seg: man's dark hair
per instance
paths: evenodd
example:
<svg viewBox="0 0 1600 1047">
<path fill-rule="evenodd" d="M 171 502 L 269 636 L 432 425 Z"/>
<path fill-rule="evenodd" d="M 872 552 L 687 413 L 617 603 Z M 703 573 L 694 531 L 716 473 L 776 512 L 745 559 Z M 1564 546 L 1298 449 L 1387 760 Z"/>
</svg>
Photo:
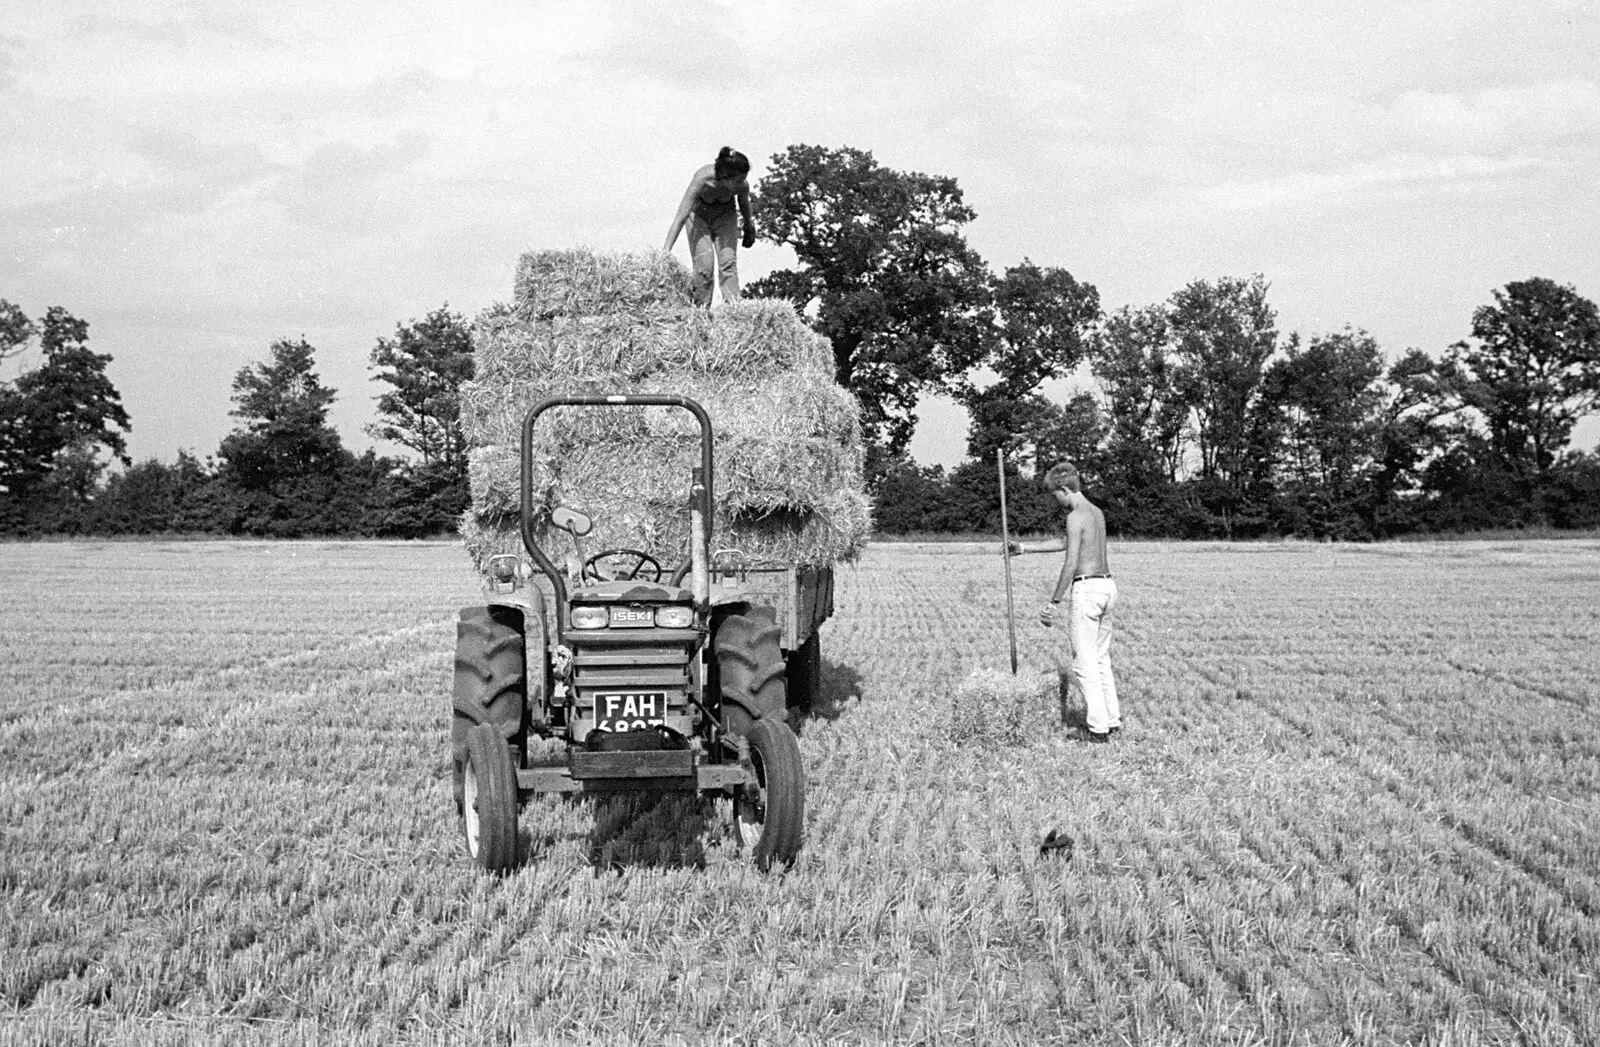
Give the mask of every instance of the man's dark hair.
<svg viewBox="0 0 1600 1047">
<path fill-rule="evenodd" d="M 714 177 L 719 179 L 736 176 L 741 177 L 748 175 L 750 168 L 750 162 L 744 154 L 727 146 L 723 146 L 716 158 L 714 164 Z"/>
<path fill-rule="evenodd" d="M 1053 467 L 1045 476 L 1045 483 L 1047 490 L 1052 491 L 1063 489 L 1075 493 L 1081 492 L 1081 478 L 1077 467 L 1069 462 L 1062 462 Z"/>
</svg>

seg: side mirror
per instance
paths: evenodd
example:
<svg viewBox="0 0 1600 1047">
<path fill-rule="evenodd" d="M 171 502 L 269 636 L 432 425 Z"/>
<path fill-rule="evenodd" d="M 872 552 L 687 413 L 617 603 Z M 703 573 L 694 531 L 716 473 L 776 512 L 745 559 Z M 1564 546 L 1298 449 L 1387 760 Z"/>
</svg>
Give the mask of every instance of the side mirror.
<svg viewBox="0 0 1600 1047">
<path fill-rule="evenodd" d="M 593 525 L 591 518 L 581 512 L 565 507 L 558 507 L 550 511 L 550 518 L 553 525 L 577 537 L 584 537 L 591 532 Z"/>
</svg>

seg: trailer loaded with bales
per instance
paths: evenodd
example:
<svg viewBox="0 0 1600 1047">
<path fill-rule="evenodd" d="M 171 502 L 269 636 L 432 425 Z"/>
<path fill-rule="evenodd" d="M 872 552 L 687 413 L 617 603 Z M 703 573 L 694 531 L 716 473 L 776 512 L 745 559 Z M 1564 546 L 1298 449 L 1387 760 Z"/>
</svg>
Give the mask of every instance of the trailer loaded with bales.
<svg viewBox="0 0 1600 1047">
<path fill-rule="evenodd" d="M 475 321 L 476 378 L 462 390 L 462 424 L 471 448 L 472 505 L 461 522 L 464 542 L 485 583 L 484 603 L 460 611 L 451 730 L 453 789 L 468 851 L 486 870 L 505 871 L 519 863 L 519 808 L 531 795 L 674 791 L 731 799 L 737 838 L 762 869 L 791 862 L 802 844 L 805 784 L 789 708 L 810 703 L 822 669 L 819 627 L 833 611 L 833 566 L 858 554 L 870 528 L 856 402 L 834 382 L 832 352 L 784 302 L 735 302 L 710 311 L 690 306 L 687 272 L 667 254 L 603 255 L 572 251 L 528 254 L 520 262 L 514 304 L 491 308 Z"/>
</svg>

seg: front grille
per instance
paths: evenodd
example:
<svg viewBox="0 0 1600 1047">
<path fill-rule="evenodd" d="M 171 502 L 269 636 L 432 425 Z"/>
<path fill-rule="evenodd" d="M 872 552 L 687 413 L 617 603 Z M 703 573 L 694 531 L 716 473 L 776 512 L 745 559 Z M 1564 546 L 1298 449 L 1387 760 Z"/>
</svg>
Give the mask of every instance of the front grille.
<svg viewBox="0 0 1600 1047">
<path fill-rule="evenodd" d="M 620 646 L 587 647 L 574 642 L 572 683 L 580 708 L 592 709 L 596 692 L 643 691 L 667 691 L 671 706 L 681 707 L 687 704 L 683 695 L 690 685 L 692 670 L 692 649 L 684 646 Z M 569 635 L 569 641 L 577 640 Z"/>
</svg>

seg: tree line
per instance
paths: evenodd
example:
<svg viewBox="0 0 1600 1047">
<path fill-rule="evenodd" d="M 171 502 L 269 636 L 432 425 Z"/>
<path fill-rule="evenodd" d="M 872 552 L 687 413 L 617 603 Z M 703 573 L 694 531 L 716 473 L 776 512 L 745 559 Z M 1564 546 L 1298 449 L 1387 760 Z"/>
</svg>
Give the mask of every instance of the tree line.
<svg viewBox="0 0 1600 1047">
<path fill-rule="evenodd" d="M 14 304 L 0 299 L 0 360 L 37 346 L 41 364 L 0 385 L 0 533 L 30 536 L 56 534 L 422 537 L 451 531 L 468 501 L 466 448 L 458 425 L 460 385 L 474 375 L 467 320 L 444 305 L 421 320 L 397 326 L 394 338 L 379 338 L 369 357 L 377 379 L 389 386 L 377 399 L 379 418 L 367 432 L 409 449 L 409 458 L 351 453 L 326 417 L 337 393 L 323 384 L 315 368 L 315 349 L 303 339 L 275 341 L 264 359 L 238 370 L 232 382 L 234 428 L 204 461 L 185 449 L 170 463 L 153 458 L 133 464 L 125 450 L 131 422 L 105 370 L 112 357 L 88 349 L 88 324 L 54 306 L 36 323 Z"/>
<path fill-rule="evenodd" d="M 748 295 L 786 298 L 833 346 L 836 378 L 860 400 L 879 530 L 889 534 L 989 532 L 998 528 L 997 458 L 1008 475 L 1013 529 L 1053 529 L 1055 504 L 1030 479 L 1058 460 L 1073 460 L 1119 536 L 1251 538 L 1276 535 L 1359 540 L 1411 533 L 1527 526 L 1600 527 L 1600 456 L 1568 447 L 1575 423 L 1600 406 L 1600 314 L 1573 287 L 1540 277 L 1509 283 L 1470 316 L 1469 336 L 1436 356 L 1411 348 L 1393 362 L 1365 330 L 1281 334 L 1262 275 L 1196 280 L 1161 302 L 1104 312 L 1096 288 L 1064 269 L 1023 262 L 996 274 L 967 243 L 963 228 L 976 217 L 953 178 L 885 169 L 866 151 L 798 145 L 776 155 L 753 196 L 760 235 L 793 250 L 797 263 L 751 284 Z M 459 427 L 459 387 L 474 375 L 470 325 L 446 305 L 378 340 L 368 359 L 383 390 L 369 434 L 407 449 L 404 457 L 351 453 L 326 418 L 337 392 L 321 384 L 311 344 L 285 338 L 233 377 L 233 429 L 210 456 L 131 462 L 125 448 L 131 422 L 105 370 L 112 357 L 88 349 L 88 324 L 56 306 L 37 319 L 0 299 L 0 360 L 37 348 L 39 364 L 0 384 L 0 533 L 420 536 L 449 532 L 468 501 L 466 448 Z M 907 454 L 921 397 L 946 394 L 968 410 L 967 460 L 952 469 L 918 466 Z M 1074 377 L 1088 387 L 1059 402 L 1042 392 L 1045 382 Z"/>
</svg>

